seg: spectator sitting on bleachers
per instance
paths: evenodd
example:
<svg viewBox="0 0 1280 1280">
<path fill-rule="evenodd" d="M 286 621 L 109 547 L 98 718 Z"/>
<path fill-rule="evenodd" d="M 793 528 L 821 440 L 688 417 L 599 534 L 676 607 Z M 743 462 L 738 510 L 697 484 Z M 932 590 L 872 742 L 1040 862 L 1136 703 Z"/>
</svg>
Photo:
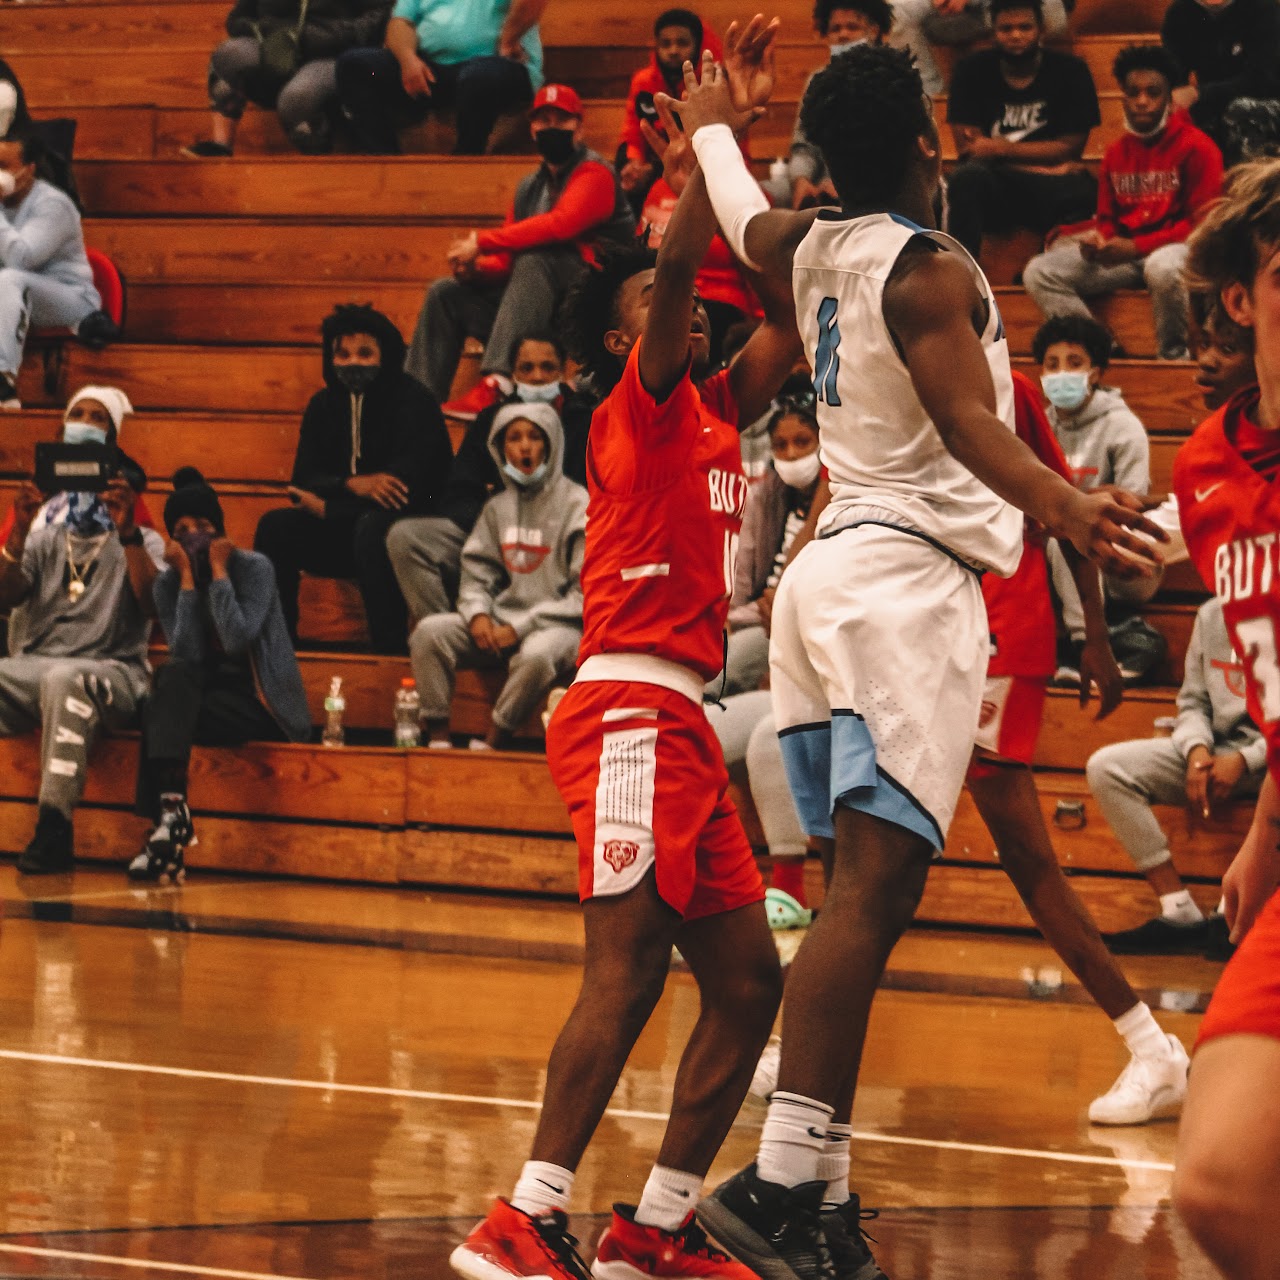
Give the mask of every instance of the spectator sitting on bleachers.
<svg viewBox="0 0 1280 1280">
<path fill-rule="evenodd" d="M 548 403 L 560 414 L 565 442 L 562 467 L 566 476 L 585 487 L 587 435 L 596 400 L 566 383 L 565 352 L 560 340 L 548 334 L 534 334 L 517 339 L 512 358 L 513 393 L 508 398 L 481 411 L 467 429 L 455 457 L 449 479 L 428 516 L 403 520 L 394 525 L 387 536 L 387 551 L 409 611 L 411 628 L 422 617 L 450 611 L 456 596 L 463 544 L 478 520 L 484 503 L 504 487 L 501 475 L 488 441 L 495 416 L 506 404 Z"/>
<path fill-rule="evenodd" d="M 428 288 L 412 340 L 407 369 L 441 401 L 446 402 L 467 337 L 486 341 L 479 384 L 460 400 L 444 405 L 447 413 L 467 420 L 511 392 L 511 356 L 514 342 L 523 335 L 551 329 L 560 302 L 602 244 L 629 242 L 634 230 L 634 217 L 612 167 L 582 141 L 582 104 L 575 90 L 562 85 L 549 85 L 540 90 L 530 111 L 530 129 L 544 163 L 520 181 L 504 226 L 472 234 L 451 246 L 448 256 L 453 275 L 435 280 Z"/>
<path fill-rule="evenodd" d="M 232 155 L 238 125 L 248 102 L 275 111 L 287 138 L 305 154 L 322 154 L 331 150 L 337 98 L 336 60 L 344 51 L 380 44 L 390 10 L 390 0 L 251 0 L 237 0 L 225 22 L 228 38 L 216 47 L 210 58 L 208 86 L 212 117 L 212 137 L 183 148 L 184 154 L 199 157 L 226 157 Z M 281 65 L 273 63 L 283 46 L 285 54 Z"/>
<path fill-rule="evenodd" d="M 1056 226 L 1090 218 L 1096 205 L 1096 182 L 1081 160 L 1090 131 L 1100 123 L 1099 104 L 1089 68 L 1080 58 L 1043 47 L 1044 23 L 1041 0 L 990 0 L 995 47 L 966 56 L 955 69 L 948 104 L 948 118 L 961 162 L 951 174 L 947 190 L 948 230 L 977 258 L 986 232 L 1029 228 L 1043 235 Z"/>
<path fill-rule="evenodd" d="M 313 396 L 304 412 L 289 493 L 296 506 L 267 512 L 259 522 L 253 547 L 272 562 L 288 631 L 297 640 L 300 574 L 356 579 L 362 595 L 372 647 L 378 653 L 405 653 L 408 627 L 405 606 L 386 552 L 386 534 L 395 522 L 407 516 L 425 513 L 448 479 L 453 456 L 447 429 L 435 399 L 403 370 L 405 343 L 392 321 L 370 306 L 340 305 L 322 324 L 324 387 Z"/>
<path fill-rule="evenodd" d="M 1170 96 L 1175 72 L 1168 54 L 1158 45 L 1128 47 L 1116 58 L 1114 74 L 1123 92 L 1127 132 L 1108 147 L 1102 162 L 1096 216 L 1090 228 L 1073 228 L 1058 237 L 1048 251 L 1031 260 L 1024 272 L 1024 285 L 1045 316 L 1091 315 L 1084 299 L 1145 286 L 1150 292 L 1161 359 L 1187 359 L 1188 297 L 1183 275 L 1187 254 L 1186 240 L 1206 206 L 1221 193 L 1222 157 L 1215 143 L 1180 112 L 1172 112 Z"/>
<path fill-rule="evenodd" d="M 450 747 L 448 729 L 456 666 L 461 658 L 482 666 L 509 663 L 508 678 L 494 707 L 489 734 L 471 741 L 472 749 L 508 747 L 555 682 L 573 671 L 581 638 L 583 601 L 580 584 L 588 494 L 562 474 L 563 432 L 558 414 L 550 404 L 507 404 L 495 416 L 488 440 L 493 459 L 501 468 L 505 490 L 488 500 L 463 550 L 457 612 L 426 617 L 416 626 L 411 639 L 411 661 L 432 748 Z"/>
<path fill-rule="evenodd" d="M 988 37 L 991 31 L 992 15 L 989 0 L 892 0 L 895 21 L 892 43 L 913 52 L 919 67 L 926 92 L 932 96 L 946 93 L 946 84 L 930 44 L 963 45 Z M 1075 0 L 1043 0 L 1045 36 L 1059 40 L 1067 35 L 1069 10 Z"/>
<path fill-rule="evenodd" d="M 169 541 L 163 554 L 168 565 L 153 583 L 154 604 L 169 647 L 168 659 L 157 669 L 143 713 L 137 796 L 138 811 L 155 824 L 144 846 L 128 866 L 129 878 L 167 883 L 183 881 L 185 850 L 196 842 L 188 800 L 188 770 L 192 745 L 236 747 L 250 741 L 307 741 L 311 726 L 304 687 L 278 598 L 272 566 L 264 556 L 236 548 L 226 535 L 222 509 L 216 494 L 195 468 L 185 467 L 174 476 L 174 490 L 163 510 Z"/>
<path fill-rule="evenodd" d="M 29 328 L 46 326 L 73 329 L 85 341 L 116 335 L 116 326 L 104 312 L 85 250 L 80 214 L 69 196 L 35 174 L 44 156 L 44 144 L 30 133 L 0 141 L 0 409 L 20 409 L 15 387 Z"/>
<path fill-rule="evenodd" d="M 812 14 L 816 34 L 826 43 L 831 58 L 861 43 L 883 44 L 896 16 L 887 0 L 817 0 Z M 806 138 L 797 109 L 788 156 L 786 178 L 779 182 L 771 178 L 762 185 L 775 205 L 797 209 L 819 204 L 838 205 L 838 200 L 820 150 Z M 802 100 L 814 75 L 817 69 L 807 77 L 801 96 Z"/>
<path fill-rule="evenodd" d="M 678 99 L 685 93 L 682 71 L 685 60 L 699 66 L 704 46 L 720 61 L 723 50 L 712 32 L 706 30 L 699 16 L 685 8 L 664 11 L 654 22 L 654 47 L 647 65 L 632 75 L 621 135 L 615 161 L 622 189 L 627 192 L 634 209 L 639 210 L 650 187 L 661 174 L 661 161 L 648 144 L 641 128 L 642 121 L 656 126 L 658 119 L 653 103 L 655 93 L 665 93 Z"/>
<path fill-rule="evenodd" d="M 456 132 L 455 155 L 482 155 L 499 116 L 523 107 L 543 83 L 543 53 L 538 24 L 547 0 L 396 0 L 381 49 L 355 49 L 340 57 L 337 69 L 338 94 L 357 150 L 374 154 L 399 154 L 398 128 L 422 121 L 432 111 L 454 111 Z"/>
<path fill-rule="evenodd" d="M 1172 95 L 1176 106 L 1189 110 L 1194 123 L 1212 137 L 1226 153 L 1230 147 L 1223 120 L 1231 104 L 1240 99 L 1280 99 L 1280 7 L 1275 0 L 1172 0 L 1164 16 L 1160 39 L 1180 70 L 1180 83 Z"/>
<path fill-rule="evenodd" d="M 148 687 L 147 647 L 153 611 L 152 583 L 163 562 L 163 541 L 154 530 L 138 528 L 133 517 L 138 494 L 124 476 L 116 476 L 93 502 L 77 503 L 63 524 L 47 524 L 36 532 L 31 528 L 46 497 L 30 480 L 23 483 L 14 499 L 12 527 L 0 551 L 0 612 L 23 606 L 24 622 L 7 658 L 0 658 L 0 737 L 41 730 L 41 781 L 36 832 L 17 864 L 21 873 L 36 874 L 70 870 L 74 860 L 72 814 L 83 792 L 89 755 L 98 731 L 130 727 Z"/>
<path fill-rule="evenodd" d="M 821 471 L 818 430 L 812 390 L 805 399 L 783 400 L 768 421 L 773 464 L 749 491 L 735 564 L 733 592 L 728 619 L 725 672 L 707 683 L 709 694 L 728 696 L 758 689 L 768 669 L 771 611 L 775 591 L 796 536 L 805 525 Z"/>
<path fill-rule="evenodd" d="M 1178 715 L 1171 737 L 1153 737 L 1111 744 L 1096 751 L 1086 764 L 1090 790 L 1113 831 L 1160 900 L 1161 913 L 1136 928 L 1108 936 L 1110 949 L 1121 954 L 1156 954 L 1203 950 L 1210 945 L 1222 947 L 1228 932 L 1220 915 L 1206 921 L 1175 868 L 1167 839 L 1150 806 L 1187 804 L 1197 818 L 1210 818 L 1215 807 L 1233 797 L 1255 795 L 1266 772 L 1267 744 L 1246 712 L 1244 669 L 1228 638 L 1220 603 L 1212 597 L 1199 610 L 1186 655 L 1185 674 L 1177 700 Z"/>
</svg>

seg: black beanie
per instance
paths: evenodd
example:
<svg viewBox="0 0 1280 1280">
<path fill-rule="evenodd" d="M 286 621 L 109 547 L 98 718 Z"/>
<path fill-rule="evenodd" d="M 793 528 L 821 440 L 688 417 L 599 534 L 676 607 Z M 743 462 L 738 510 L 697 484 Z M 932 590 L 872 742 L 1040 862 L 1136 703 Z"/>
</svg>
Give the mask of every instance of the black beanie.
<svg viewBox="0 0 1280 1280">
<path fill-rule="evenodd" d="M 219 537 L 225 534 L 224 516 L 219 500 L 215 492 L 196 468 L 188 466 L 178 469 L 173 478 L 174 490 L 164 507 L 164 522 L 171 537 L 179 520 L 186 516 L 204 518 L 212 523 Z"/>
</svg>

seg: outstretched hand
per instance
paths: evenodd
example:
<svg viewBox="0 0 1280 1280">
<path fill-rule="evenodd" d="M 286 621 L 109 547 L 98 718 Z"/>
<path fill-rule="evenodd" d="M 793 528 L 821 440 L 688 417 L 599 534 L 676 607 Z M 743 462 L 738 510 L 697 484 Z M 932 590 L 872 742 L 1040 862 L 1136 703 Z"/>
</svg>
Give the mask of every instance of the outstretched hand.
<svg viewBox="0 0 1280 1280">
<path fill-rule="evenodd" d="M 703 51 L 700 78 L 692 63 L 685 62 L 683 72 L 686 89 L 685 98 L 678 104 L 684 131 L 691 139 L 699 128 L 717 124 L 727 124 L 736 134 L 743 130 L 763 113 L 763 106 L 742 111 L 735 105 L 728 76 L 723 67 L 717 65 L 710 51 Z M 655 96 L 655 105 L 661 100 L 672 106 L 674 101 L 666 95 L 659 94 Z"/>
<path fill-rule="evenodd" d="M 735 108 L 744 114 L 766 105 L 771 97 L 775 76 L 775 43 L 781 20 L 776 17 L 766 22 L 762 14 L 755 14 L 743 29 L 736 21 L 731 23 L 726 34 L 723 65 L 729 81 L 730 93 Z"/>
<path fill-rule="evenodd" d="M 654 103 L 662 128 L 658 129 L 645 119 L 639 124 L 646 142 L 662 164 L 664 180 L 677 196 L 682 192 L 697 165 L 696 156 L 676 109 L 676 100 L 664 93 L 654 94 Z"/>
<path fill-rule="evenodd" d="M 1066 536 L 1081 554 L 1100 567 L 1105 574 L 1126 579 L 1133 579 L 1154 574 L 1160 569 L 1162 561 L 1155 544 L 1168 542 L 1168 535 L 1154 523 L 1143 516 L 1144 501 L 1127 491 L 1110 487 L 1106 490 L 1076 494 L 1058 532 Z"/>
</svg>

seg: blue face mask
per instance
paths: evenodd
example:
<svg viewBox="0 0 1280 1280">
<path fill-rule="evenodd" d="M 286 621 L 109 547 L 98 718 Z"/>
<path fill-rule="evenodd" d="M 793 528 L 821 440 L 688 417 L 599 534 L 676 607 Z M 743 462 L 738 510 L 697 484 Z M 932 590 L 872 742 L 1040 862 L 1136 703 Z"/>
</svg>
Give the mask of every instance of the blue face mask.
<svg viewBox="0 0 1280 1280">
<path fill-rule="evenodd" d="M 1065 371 L 1042 376 L 1042 387 L 1047 399 L 1055 408 L 1068 412 L 1075 412 L 1086 402 L 1091 392 L 1088 373 L 1083 371 Z"/>
<path fill-rule="evenodd" d="M 63 442 L 67 444 L 105 444 L 107 440 L 107 432 L 103 429 L 84 422 L 65 422 L 63 428 Z"/>
<path fill-rule="evenodd" d="M 868 39 L 864 37 L 858 40 L 840 43 L 829 46 L 830 56 L 833 59 L 846 52 L 852 49 L 869 43 Z"/>
<path fill-rule="evenodd" d="M 561 390 L 559 381 L 555 381 L 545 384 L 534 384 L 516 380 L 514 384 L 517 396 L 520 401 L 526 403 L 554 403 L 559 396 Z"/>
<path fill-rule="evenodd" d="M 503 464 L 503 473 L 519 487 L 526 488 L 539 484 L 547 475 L 549 468 L 548 463 L 544 461 L 530 473 L 525 473 L 508 461 Z"/>
</svg>

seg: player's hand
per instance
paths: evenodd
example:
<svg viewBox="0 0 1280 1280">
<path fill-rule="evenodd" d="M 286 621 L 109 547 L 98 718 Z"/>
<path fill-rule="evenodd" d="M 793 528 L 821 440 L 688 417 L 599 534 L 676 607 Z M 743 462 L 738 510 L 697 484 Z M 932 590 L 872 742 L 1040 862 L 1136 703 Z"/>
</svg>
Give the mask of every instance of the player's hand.
<svg viewBox="0 0 1280 1280">
<path fill-rule="evenodd" d="M 1118 265 L 1134 261 L 1141 257 L 1132 239 L 1120 236 L 1104 241 L 1099 247 L 1094 259 L 1101 265 Z"/>
<path fill-rule="evenodd" d="M 416 56 L 411 56 L 401 63 L 402 86 L 410 98 L 431 98 L 436 76 L 429 65 Z"/>
<path fill-rule="evenodd" d="M 1156 545 L 1168 541 L 1168 534 L 1142 515 L 1143 500 L 1124 490 L 1110 488 L 1084 493 L 1073 489 L 1066 494 L 1060 523 L 1052 523 L 1053 531 L 1067 537 L 1079 552 L 1109 575 L 1129 579 L 1153 575 L 1163 565 Z"/>
<path fill-rule="evenodd" d="M 689 139 L 675 110 L 676 101 L 664 93 L 658 93 L 653 100 L 662 127 L 661 131 L 647 121 L 641 121 L 642 134 L 662 165 L 664 179 L 677 196 L 683 191 L 698 162 Z"/>
<path fill-rule="evenodd" d="M 1203 744 L 1192 748 L 1188 756 L 1185 780 L 1185 791 L 1189 807 L 1200 817 L 1207 819 L 1212 816 L 1209 783 L 1213 760 L 1212 753 Z"/>
<path fill-rule="evenodd" d="M 717 124 L 726 124 L 736 133 L 745 129 L 757 113 L 744 113 L 735 107 L 727 75 L 719 68 L 709 50 L 703 53 L 700 79 L 691 62 L 685 62 L 683 72 L 687 96 L 678 104 L 666 94 L 655 94 L 655 106 L 664 101 L 668 107 L 678 106 L 684 130 L 691 139 L 699 128 Z"/>
<path fill-rule="evenodd" d="M 1246 761 L 1239 751 L 1224 751 L 1213 756 L 1207 778 L 1210 803 L 1215 804 L 1229 799 L 1246 772 Z"/>
<path fill-rule="evenodd" d="M 12 509 L 15 530 L 25 539 L 40 508 L 46 500 L 45 496 L 32 480 L 28 479 L 22 482 L 14 498 Z"/>
<path fill-rule="evenodd" d="M 731 97 L 735 108 L 744 114 L 768 104 L 774 86 L 775 72 L 775 39 L 781 24 L 777 16 L 766 23 L 763 15 L 757 14 L 741 29 L 736 21 L 731 23 L 726 34 L 724 50 L 724 72 L 728 78 Z"/>
<path fill-rule="evenodd" d="M 1099 705 L 1095 720 L 1105 719 L 1121 704 L 1124 694 L 1123 678 L 1106 635 L 1086 639 L 1080 659 L 1080 706 L 1084 709 L 1088 704 L 1093 686 L 1098 687 Z"/>
<path fill-rule="evenodd" d="M 496 628 L 491 618 L 486 615 L 478 615 L 472 619 L 469 628 L 472 640 L 479 651 L 496 656 L 500 655 L 501 650 L 495 639 Z"/>
<path fill-rule="evenodd" d="M 1241 942 L 1280 883 L 1280 849 L 1277 845 L 1277 832 L 1270 826 L 1261 835 L 1252 828 L 1222 882 L 1224 915 L 1231 932 L 1230 939 L 1234 945 Z"/>
</svg>

